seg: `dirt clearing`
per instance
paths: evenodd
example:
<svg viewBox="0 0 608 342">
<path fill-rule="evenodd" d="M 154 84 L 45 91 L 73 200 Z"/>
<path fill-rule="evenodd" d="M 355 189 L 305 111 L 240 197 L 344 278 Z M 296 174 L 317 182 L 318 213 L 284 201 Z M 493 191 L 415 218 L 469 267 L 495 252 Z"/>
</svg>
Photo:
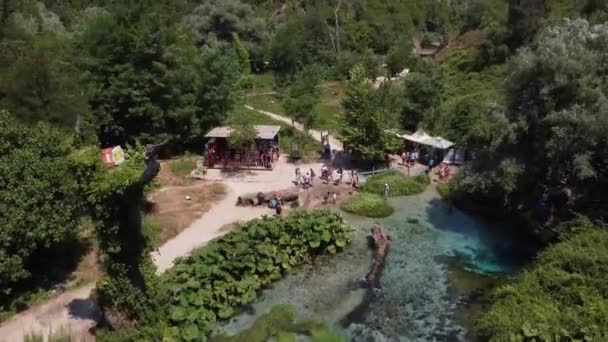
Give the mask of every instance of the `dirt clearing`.
<svg viewBox="0 0 608 342">
<path fill-rule="evenodd" d="M 156 245 L 160 246 L 187 228 L 198 218 L 212 207 L 216 203 L 220 201 L 226 196 L 227 192 L 225 185 L 213 182 L 215 183 L 202 183 L 184 187 L 166 188 L 150 196 L 149 200 L 156 203 L 154 211 L 145 217 L 145 222 L 151 224 L 157 228 Z"/>
</svg>

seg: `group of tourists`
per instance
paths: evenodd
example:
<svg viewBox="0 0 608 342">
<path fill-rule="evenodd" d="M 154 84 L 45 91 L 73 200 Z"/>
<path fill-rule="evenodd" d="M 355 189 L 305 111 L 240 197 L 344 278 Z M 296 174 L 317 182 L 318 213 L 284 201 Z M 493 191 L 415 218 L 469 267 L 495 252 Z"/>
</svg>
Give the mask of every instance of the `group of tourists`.
<svg viewBox="0 0 608 342">
<path fill-rule="evenodd" d="M 416 149 L 412 151 L 408 151 L 404 150 L 401 155 L 402 161 L 402 165 L 408 167 L 408 168 L 414 166 L 414 164 L 418 161 L 420 156 L 420 152 L 419 149 Z"/>
<path fill-rule="evenodd" d="M 301 187 L 307 190 L 308 189 L 314 185 L 314 179 L 316 175 L 313 169 L 312 168 L 305 174 L 303 174 L 301 170 L 298 166 L 295 170 L 295 182 L 298 187 Z"/>
<path fill-rule="evenodd" d="M 341 166 L 336 170 L 334 175 L 334 170 L 327 163 L 322 165 L 320 179 L 326 184 L 334 183 L 332 184 L 337 185 L 342 184 L 344 177 L 345 171 Z M 295 184 L 299 187 L 306 189 L 308 189 L 314 185 L 314 179 L 316 174 L 312 168 L 304 174 L 300 168 L 296 166 L 295 173 Z M 358 188 L 359 184 L 359 176 L 357 170 L 352 169 L 350 173 L 350 183 L 354 188 Z"/>
<path fill-rule="evenodd" d="M 216 164 L 220 163 L 225 166 L 231 161 L 242 163 L 249 163 L 254 166 L 260 165 L 266 168 L 271 169 L 279 157 L 279 147 L 275 144 L 260 145 L 250 149 L 246 149 L 243 151 L 238 151 L 230 149 L 226 149 L 222 148 L 215 143 L 212 143 L 207 150 L 207 164 L 211 167 Z"/>
<path fill-rule="evenodd" d="M 439 177 L 440 181 L 449 177 L 451 172 L 450 166 L 446 163 L 441 163 L 441 164 L 435 172 Z"/>
</svg>

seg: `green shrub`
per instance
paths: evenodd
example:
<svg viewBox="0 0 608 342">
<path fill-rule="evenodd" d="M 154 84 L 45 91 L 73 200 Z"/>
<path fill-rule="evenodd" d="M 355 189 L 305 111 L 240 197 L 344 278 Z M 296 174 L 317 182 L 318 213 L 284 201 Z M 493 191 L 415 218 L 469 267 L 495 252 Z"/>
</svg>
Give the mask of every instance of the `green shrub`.
<svg viewBox="0 0 608 342">
<path fill-rule="evenodd" d="M 369 193 L 358 193 L 341 204 L 341 209 L 347 212 L 363 216 L 378 218 L 390 216 L 394 210 L 386 200 L 381 196 Z"/>
<path fill-rule="evenodd" d="M 500 287 L 493 296 L 493 303 L 490 309 L 477 323 L 484 340 L 501 341 L 608 341 L 608 327 L 605 322 L 608 315 L 608 282 L 606 276 L 608 272 L 608 233 L 605 227 L 594 227 L 588 220 L 580 220 L 576 225 L 575 233 L 569 238 L 550 247 L 542 252 L 532 268 L 525 271 L 511 284 Z"/>
<path fill-rule="evenodd" d="M 164 277 L 169 293 L 170 303 L 166 309 L 169 326 L 163 332 L 164 338 L 179 341 L 199 340 L 210 334 L 218 321 L 230 318 L 244 305 L 253 301 L 260 289 L 279 279 L 287 272 L 299 264 L 310 261 L 315 255 L 326 253 L 336 253 L 352 240 L 352 229 L 345 224 L 342 217 L 329 211 L 317 211 L 303 212 L 297 211 L 284 218 L 265 218 L 253 220 L 221 238 L 194 252 L 190 257 L 179 260 L 176 264 Z"/>
<path fill-rule="evenodd" d="M 196 165 L 194 159 L 190 157 L 186 157 L 178 159 L 169 161 L 169 167 L 172 173 L 178 176 L 185 176 L 189 175 L 191 171 L 195 169 Z"/>
<path fill-rule="evenodd" d="M 361 189 L 362 191 L 379 195 L 384 195 L 384 184 L 388 184 L 390 189 L 389 196 L 406 196 L 420 193 L 424 191 L 430 182 L 429 177 L 425 174 L 413 177 L 408 177 L 397 171 L 390 170 L 372 176 L 362 185 Z"/>
</svg>

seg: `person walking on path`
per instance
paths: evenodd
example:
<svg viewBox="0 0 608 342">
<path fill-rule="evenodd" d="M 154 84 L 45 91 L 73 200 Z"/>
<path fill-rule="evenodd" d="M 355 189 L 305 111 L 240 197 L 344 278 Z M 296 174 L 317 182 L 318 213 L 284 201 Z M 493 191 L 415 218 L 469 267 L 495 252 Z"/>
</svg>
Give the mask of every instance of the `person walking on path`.
<svg viewBox="0 0 608 342">
<path fill-rule="evenodd" d="M 337 204 L 337 195 L 335 191 L 333 194 L 333 200 L 334 208 Z"/>
<path fill-rule="evenodd" d="M 390 191 L 389 185 L 386 182 L 384 185 L 384 196 L 387 200 L 388 199 Z"/>
<path fill-rule="evenodd" d="M 310 183 L 312 187 L 314 184 L 314 179 L 316 175 L 313 169 L 314 168 L 310 168 L 310 176 L 311 180 Z"/>
</svg>

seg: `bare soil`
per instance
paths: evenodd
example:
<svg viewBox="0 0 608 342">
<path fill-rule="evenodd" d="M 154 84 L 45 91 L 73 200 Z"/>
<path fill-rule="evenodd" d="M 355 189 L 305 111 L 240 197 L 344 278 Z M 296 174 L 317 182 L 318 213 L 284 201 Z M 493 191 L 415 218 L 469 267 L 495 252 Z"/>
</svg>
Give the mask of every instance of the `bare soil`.
<svg viewBox="0 0 608 342">
<path fill-rule="evenodd" d="M 149 222 L 159 229 L 156 238 L 156 244 L 159 246 L 177 235 L 192 224 L 198 218 L 226 196 L 227 192 L 225 185 L 215 182 L 202 182 L 194 185 L 183 187 L 170 187 L 157 192 L 148 198 L 155 203 L 155 211 L 146 216 L 146 221 Z M 190 199 L 186 200 L 187 195 Z"/>
</svg>

